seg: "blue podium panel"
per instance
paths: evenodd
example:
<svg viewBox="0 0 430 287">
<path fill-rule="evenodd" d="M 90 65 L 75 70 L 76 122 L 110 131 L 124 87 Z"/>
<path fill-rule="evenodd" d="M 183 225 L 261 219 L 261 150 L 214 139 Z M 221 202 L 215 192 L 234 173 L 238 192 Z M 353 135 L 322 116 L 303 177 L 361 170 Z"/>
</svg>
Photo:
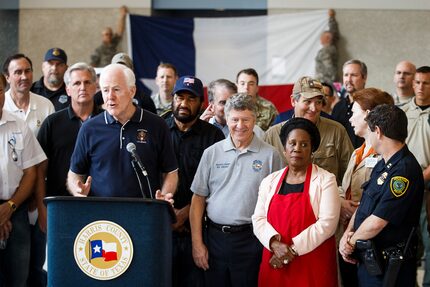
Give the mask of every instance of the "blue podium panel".
<svg viewBox="0 0 430 287">
<path fill-rule="evenodd" d="M 100 198 L 52 197 L 46 199 L 48 214 L 48 286 L 152 286 L 171 286 L 171 274 L 172 238 L 171 225 L 174 217 L 173 208 L 165 201 L 130 198 Z"/>
</svg>

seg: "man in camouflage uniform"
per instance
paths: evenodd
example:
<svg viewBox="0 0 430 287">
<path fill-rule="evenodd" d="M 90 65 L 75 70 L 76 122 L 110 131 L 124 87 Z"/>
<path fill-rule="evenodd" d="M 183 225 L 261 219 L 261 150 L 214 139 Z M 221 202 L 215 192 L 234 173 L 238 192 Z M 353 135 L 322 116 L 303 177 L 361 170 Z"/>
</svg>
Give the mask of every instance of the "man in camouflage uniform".
<svg viewBox="0 0 430 287">
<path fill-rule="evenodd" d="M 273 103 L 263 98 L 258 95 L 258 82 L 259 80 L 257 72 L 251 68 L 240 70 L 240 72 L 237 75 L 236 82 L 238 89 L 238 93 L 246 93 L 254 99 L 256 105 L 257 113 L 256 125 L 258 125 L 262 130 L 266 131 L 271 125 L 278 114 L 277 110 Z"/>
<path fill-rule="evenodd" d="M 125 29 L 125 20 L 128 10 L 126 6 L 122 6 L 120 9 L 120 18 L 118 24 L 117 30 L 115 34 L 113 33 L 112 28 L 108 27 L 105 28 L 102 33 L 102 44 L 96 48 L 94 52 L 91 56 L 91 65 L 94 67 L 103 67 L 110 64 L 113 57 L 117 52 L 117 47 L 122 37 L 123 33 Z"/>
<path fill-rule="evenodd" d="M 319 51 L 315 59 L 316 63 L 315 70 L 316 68 L 316 73 L 315 77 L 322 82 L 332 83 L 337 80 L 337 70 L 338 54 L 336 46 L 336 43 L 338 39 L 338 27 L 337 22 L 335 18 L 335 14 L 334 10 L 330 9 L 329 12 L 329 30 L 322 33 L 320 39 L 322 47 Z"/>
</svg>

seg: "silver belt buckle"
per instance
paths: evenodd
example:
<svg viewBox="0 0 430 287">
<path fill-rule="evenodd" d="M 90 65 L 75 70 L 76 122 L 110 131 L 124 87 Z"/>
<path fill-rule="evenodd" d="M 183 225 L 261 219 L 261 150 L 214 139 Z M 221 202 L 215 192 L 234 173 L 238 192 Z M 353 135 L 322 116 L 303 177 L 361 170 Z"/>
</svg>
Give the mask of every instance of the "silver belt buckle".
<svg viewBox="0 0 430 287">
<path fill-rule="evenodd" d="M 223 227 L 222 225 L 221 231 L 224 233 L 229 233 L 229 231 L 228 231 L 230 228 L 230 226 L 228 226 L 224 225 Z"/>
</svg>

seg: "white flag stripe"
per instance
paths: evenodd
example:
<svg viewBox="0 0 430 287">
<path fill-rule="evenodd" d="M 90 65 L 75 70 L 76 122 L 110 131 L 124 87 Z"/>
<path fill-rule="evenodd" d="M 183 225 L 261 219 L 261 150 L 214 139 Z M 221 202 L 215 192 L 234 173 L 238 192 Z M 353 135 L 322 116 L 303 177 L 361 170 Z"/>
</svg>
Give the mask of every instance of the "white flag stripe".
<svg viewBox="0 0 430 287">
<path fill-rule="evenodd" d="M 218 78 L 227 78 L 234 81 L 238 70 L 250 67 L 255 68 L 260 75 L 260 85 L 269 85 L 293 83 L 300 77 L 304 75 L 314 75 L 315 57 L 321 47 L 319 41 L 321 33 L 328 28 L 328 15 L 326 10 L 318 11 L 251 17 L 217 18 L 195 18 L 194 42 L 196 49 L 196 76 L 206 83 Z"/>
<path fill-rule="evenodd" d="M 103 241 L 103 250 L 106 252 L 117 252 L 117 243 L 113 242 L 114 243 L 110 243 Z"/>
</svg>

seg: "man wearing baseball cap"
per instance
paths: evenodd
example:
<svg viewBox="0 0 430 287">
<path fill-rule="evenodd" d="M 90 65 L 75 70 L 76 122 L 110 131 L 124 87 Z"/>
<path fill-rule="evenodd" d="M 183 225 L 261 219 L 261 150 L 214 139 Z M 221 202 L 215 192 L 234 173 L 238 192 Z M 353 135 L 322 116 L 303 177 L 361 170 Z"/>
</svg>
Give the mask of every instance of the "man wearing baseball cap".
<svg viewBox="0 0 430 287">
<path fill-rule="evenodd" d="M 346 170 L 353 148 L 352 144 L 344 127 L 336 121 L 320 116 L 325 95 L 324 94 L 322 84 L 318 81 L 309 77 L 301 77 L 294 85 L 291 97 L 291 101 L 294 111 L 291 117 L 303 117 L 315 123 L 319 130 L 321 137 L 321 142 L 320 146 L 313 156 L 313 163 L 333 173 L 336 176 L 339 186 L 342 181 L 343 176 Z M 284 148 L 280 140 L 279 135 L 282 127 L 286 120 L 273 126 L 266 132 L 265 141 L 277 148 L 282 156 Z"/>
<path fill-rule="evenodd" d="M 57 48 L 51 48 L 46 52 L 42 66 L 42 70 L 43 76 L 38 81 L 34 82 L 31 88 L 31 91 L 37 94 L 44 96 L 52 102 L 56 111 L 60 110 L 69 106 L 70 102 L 70 99 L 67 94 L 63 78 L 64 74 L 68 67 L 67 64 L 67 56 L 64 50 Z"/>
<path fill-rule="evenodd" d="M 177 222 L 173 227 L 173 256 L 172 260 L 173 272 L 173 286 L 203 286 L 203 270 L 196 267 L 193 261 L 190 227 L 188 218 L 192 194 L 190 188 L 199 163 L 204 150 L 213 144 L 224 139 L 222 131 L 214 126 L 198 118 L 204 99 L 203 85 L 199 78 L 192 76 L 184 76 L 177 80 L 172 93 L 172 116 L 166 119 L 167 124 L 170 130 L 174 150 L 178 164 L 179 170 L 179 180 L 177 190 L 174 196 L 174 208 L 177 218 Z"/>
</svg>

